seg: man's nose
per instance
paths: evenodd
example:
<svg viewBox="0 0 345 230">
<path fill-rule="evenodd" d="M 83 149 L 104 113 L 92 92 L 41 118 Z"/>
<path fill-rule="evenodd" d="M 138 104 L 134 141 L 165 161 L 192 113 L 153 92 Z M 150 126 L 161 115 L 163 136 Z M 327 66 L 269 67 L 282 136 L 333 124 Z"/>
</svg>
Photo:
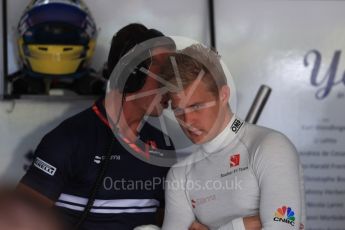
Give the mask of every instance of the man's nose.
<svg viewBox="0 0 345 230">
<path fill-rule="evenodd" d="M 196 113 L 193 111 L 188 110 L 184 112 L 183 115 L 184 122 L 189 126 L 193 126 L 196 123 L 197 119 Z"/>
</svg>

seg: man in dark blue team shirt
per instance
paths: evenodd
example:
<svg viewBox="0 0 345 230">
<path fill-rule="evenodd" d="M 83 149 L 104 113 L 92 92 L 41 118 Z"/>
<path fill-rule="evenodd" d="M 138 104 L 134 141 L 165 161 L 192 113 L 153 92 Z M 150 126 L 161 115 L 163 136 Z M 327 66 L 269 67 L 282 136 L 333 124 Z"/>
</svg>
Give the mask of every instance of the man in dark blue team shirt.
<svg viewBox="0 0 345 230">
<path fill-rule="evenodd" d="M 96 190 L 94 200 L 90 205 L 88 214 L 79 229 L 105 229 L 128 230 L 141 225 L 156 224 L 156 213 L 164 204 L 163 179 L 166 175 L 168 168 L 162 165 L 150 164 L 151 159 L 163 158 L 172 163 L 175 156 L 174 149 L 170 140 L 166 135 L 146 122 L 139 131 L 138 127 L 142 125 L 145 115 L 160 116 L 163 110 L 168 104 L 166 96 L 161 95 L 159 101 L 153 95 L 132 100 L 124 100 L 131 95 L 141 93 L 150 92 L 159 88 L 161 84 L 153 78 L 130 71 L 130 76 L 123 85 L 124 89 L 108 84 L 108 96 L 99 100 L 90 108 L 66 120 L 44 137 L 36 150 L 33 164 L 21 180 L 18 189 L 34 197 L 45 204 L 58 208 L 71 226 L 75 226 L 79 222 L 91 195 L 94 191 L 96 181 L 101 177 L 101 182 Z M 119 31 L 113 38 L 107 64 L 108 69 L 107 74 L 110 78 L 115 67 L 124 55 L 135 48 L 137 44 L 155 38 L 164 37 L 162 33 L 139 24 L 130 24 Z M 150 50 L 151 60 L 142 62 L 152 73 L 158 73 L 161 61 L 162 63 L 165 55 L 154 55 L 157 49 L 175 49 L 172 41 L 169 46 L 164 46 Z M 120 101 L 116 108 L 110 103 Z"/>
</svg>

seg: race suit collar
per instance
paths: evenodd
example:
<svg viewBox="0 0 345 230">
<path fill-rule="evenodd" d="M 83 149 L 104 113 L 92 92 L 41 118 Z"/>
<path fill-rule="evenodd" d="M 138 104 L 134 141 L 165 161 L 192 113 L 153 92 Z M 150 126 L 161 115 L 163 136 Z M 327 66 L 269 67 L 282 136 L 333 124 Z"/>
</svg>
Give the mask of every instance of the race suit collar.
<svg viewBox="0 0 345 230">
<path fill-rule="evenodd" d="M 201 144 L 201 149 L 208 154 L 222 150 L 225 147 L 234 140 L 234 139 L 237 135 L 243 124 L 243 121 L 237 118 L 234 114 L 229 122 L 222 132 L 218 134 L 215 138 L 208 142 L 202 145 Z"/>
</svg>

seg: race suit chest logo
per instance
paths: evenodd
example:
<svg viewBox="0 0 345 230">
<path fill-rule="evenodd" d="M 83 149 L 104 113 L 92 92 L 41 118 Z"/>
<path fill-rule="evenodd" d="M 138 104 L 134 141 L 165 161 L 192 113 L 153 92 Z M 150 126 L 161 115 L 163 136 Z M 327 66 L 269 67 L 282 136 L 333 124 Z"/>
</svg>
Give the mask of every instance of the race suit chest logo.
<svg viewBox="0 0 345 230">
<path fill-rule="evenodd" d="M 230 171 L 229 171 L 225 173 L 221 173 L 221 178 L 242 172 L 248 170 L 248 166 L 242 167 L 237 167 L 238 166 L 240 165 L 240 161 L 241 157 L 240 158 L 240 153 L 238 153 L 231 155 L 229 158 L 229 162 L 230 168 L 234 170 Z M 238 168 L 233 169 L 235 167 L 236 167 Z"/>
<path fill-rule="evenodd" d="M 97 164 L 98 164 L 102 163 L 100 162 L 106 159 L 106 155 L 101 155 L 103 156 L 97 155 L 94 157 L 94 161 L 93 162 Z M 110 158 L 111 161 L 116 160 L 116 161 L 120 161 L 121 159 L 121 155 L 111 155 Z"/>
<path fill-rule="evenodd" d="M 216 199 L 216 195 L 214 194 L 206 197 L 194 199 L 191 199 L 191 203 L 194 210 L 197 206 L 198 206 L 208 203 L 212 201 L 215 201 Z"/>
<path fill-rule="evenodd" d="M 230 157 L 230 167 L 234 167 L 239 165 L 240 163 L 240 154 L 236 154 L 231 156 Z"/>
<path fill-rule="evenodd" d="M 55 167 L 44 161 L 38 157 L 37 157 L 34 162 L 34 166 L 44 172 L 52 176 L 54 175 L 56 171 L 56 167 Z"/>
<path fill-rule="evenodd" d="M 237 119 L 236 118 L 234 122 L 233 122 L 231 126 L 231 130 L 235 133 L 237 133 L 240 129 L 242 127 L 243 123 L 241 120 Z"/>
<path fill-rule="evenodd" d="M 289 224 L 292 226 L 296 225 L 295 224 L 295 219 L 293 210 L 289 207 L 284 206 L 282 207 L 277 209 L 277 211 L 275 213 L 275 217 L 272 219 L 277 222 L 281 222 Z"/>
</svg>

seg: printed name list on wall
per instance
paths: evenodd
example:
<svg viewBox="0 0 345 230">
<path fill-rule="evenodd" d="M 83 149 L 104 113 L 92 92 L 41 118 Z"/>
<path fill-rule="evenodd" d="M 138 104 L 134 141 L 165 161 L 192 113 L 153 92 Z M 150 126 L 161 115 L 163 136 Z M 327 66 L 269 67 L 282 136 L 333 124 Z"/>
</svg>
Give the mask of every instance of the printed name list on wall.
<svg viewBox="0 0 345 230">
<path fill-rule="evenodd" d="M 238 97 L 238 114 L 241 118 L 245 116 L 260 85 L 265 84 L 272 88 L 272 92 L 258 122 L 259 125 L 275 129 L 285 134 L 294 144 L 300 154 L 300 158 L 304 169 L 305 182 L 307 215 L 306 230 L 345 230 L 345 72 L 345 24 L 345 1 L 319 1 L 315 0 L 301 1 L 282 0 L 278 1 L 265 0 L 261 1 L 217 0 L 215 5 L 216 13 L 217 48 L 223 56 L 235 80 Z"/>
<path fill-rule="evenodd" d="M 310 145 L 301 145 L 305 148 L 299 152 L 304 160 L 303 166 L 305 173 L 306 190 L 307 200 L 306 205 L 308 212 L 307 219 L 311 225 L 309 229 L 345 229 L 345 161 L 345 121 L 344 105 L 345 95 L 345 72 L 340 67 L 342 51 L 336 49 L 328 67 L 324 67 L 329 63 L 324 63 L 322 59 L 322 53 L 317 50 L 311 50 L 304 56 L 304 67 L 311 68 L 310 83 L 314 90 L 314 97 L 315 101 L 322 106 L 316 114 L 310 113 L 310 117 L 309 121 L 304 120 L 300 127 L 301 135 L 306 138 L 310 137 Z M 317 122 L 311 117 L 315 116 L 320 118 Z M 321 223 L 320 227 L 316 227 L 318 223 Z M 321 69 L 324 69 L 323 74 Z M 306 104 L 304 106 L 311 106 Z"/>
</svg>

